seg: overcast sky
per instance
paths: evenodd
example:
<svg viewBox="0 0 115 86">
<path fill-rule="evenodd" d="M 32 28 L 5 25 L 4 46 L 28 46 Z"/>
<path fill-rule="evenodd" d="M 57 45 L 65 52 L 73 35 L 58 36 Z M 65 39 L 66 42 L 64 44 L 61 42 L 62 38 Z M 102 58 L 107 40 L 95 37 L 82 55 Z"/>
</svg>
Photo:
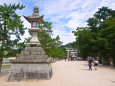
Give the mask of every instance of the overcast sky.
<svg viewBox="0 0 115 86">
<path fill-rule="evenodd" d="M 36 4 L 39 8 L 39 13 L 40 15 L 44 15 L 44 20 L 50 22 L 52 22 L 53 32 L 54 33 L 53 37 L 57 37 L 55 36 L 59 35 L 61 40 L 64 43 L 62 44 L 66 44 L 70 42 L 73 42 L 75 39 L 74 34 L 73 36 L 72 31 L 76 30 L 76 28 L 82 26 L 86 26 L 87 24 L 86 22 L 88 18 L 92 17 L 94 13 L 99 9 L 97 8 L 101 8 L 102 6 L 106 6 L 115 10 L 115 0 L 0 0 L 0 5 L 4 4 L 5 3 L 7 4 L 20 3 L 26 6 L 27 7 L 22 10 L 16 12 L 21 16 L 23 15 L 27 16 L 31 15 L 33 12 L 33 8 Z M 30 28 L 30 24 L 22 17 L 21 18 L 24 22 L 25 27 Z M 23 38 L 22 39 L 29 37 L 29 34 L 27 30 Z"/>
</svg>

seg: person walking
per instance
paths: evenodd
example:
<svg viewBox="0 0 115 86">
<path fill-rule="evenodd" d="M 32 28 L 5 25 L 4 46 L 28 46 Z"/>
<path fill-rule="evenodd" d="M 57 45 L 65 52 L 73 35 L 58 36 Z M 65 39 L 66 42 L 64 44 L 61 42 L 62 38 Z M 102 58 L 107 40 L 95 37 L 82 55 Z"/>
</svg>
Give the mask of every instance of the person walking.
<svg viewBox="0 0 115 86">
<path fill-rule="evenodd" d="M 97 70 L 98 62 L 98 60 L 96 58 L 94 61 L 94 66 L 95 70 Z"/>
<path fill-rule="evenodd" d="M 64 57 L 65 62 L 67 58 L 68 57 Z"/>
<path fill-rule="evenodd" d="M 88 62 L 89 70 L 93 71 L 92 70 L 92 63 L 93 61 L 91 57 L 89 59 L 88 57 Z"/>
</svg>

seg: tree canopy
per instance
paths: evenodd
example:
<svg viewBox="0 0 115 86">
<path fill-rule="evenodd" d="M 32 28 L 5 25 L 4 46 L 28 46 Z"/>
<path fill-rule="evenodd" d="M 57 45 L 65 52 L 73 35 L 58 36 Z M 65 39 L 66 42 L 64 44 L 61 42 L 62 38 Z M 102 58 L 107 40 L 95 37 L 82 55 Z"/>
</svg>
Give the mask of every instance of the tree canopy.
<svg viewBox="0 0 115 86">
<path fill-rule="evenodd" d="M 52 37 L 53 33 L 52 27 L 52 23 L 48 22 L 46 22 L 42 25 L 40 25 L 40 30 L 41 28 L 42 32 L 38 34 L 38 39 L 39 37 L 40 42 L 42 45 L 42 46 L 46 52 L 46 53 L 49 57 L 60 58 L 64 57 L 65 56 L 65 52 L 64 51 L 61 47 L 62 42 L 60 41 L 60 37 L 58 36 L 55 38 Z"/>
<path fill-rule="evenodd" d="M 16 14 L 16 10 L 22 10 L 25 6 L 19 4 L 15 5 L 16 4 L 10 5 L 12 4 L 8 5 L 4 4 L 5 5 L 0 5 L 0 68 L 1 66 L 1 65 L 3 57 L 9 57 L 11 54 L 14 48 L 15 49 L 21 49 L 23 44 L 24 43 L 19 43 L 20 39 L 21 40 L 20 36 L 23 35 L 24 35 L 24 32 L 26 31 L 24 31 L 26 28 L 25 29 L 23 23 L 20 18 L 22 17 L 17 15 L 19 14 Z M 13 37 L 15 38 L 12 38 Z"/>
<path fill-rule="evenodd" d="M 111 58 L 115 67 L 115 54 L 114 56 L 115 48 L 115 39 L 114 41 L 115 35 L 115 10 L 113 10 L 107 7 L 101 7 L 103 8 L 99 8 L 99 9 L 93 16 L 93 17 L 88 19 L 87 21 L 87 25 L 89 26 L 85 27 L 78 27 L 75 32 L 74 30 L 74 34 L 76 37 L 76 43 L 80 52 L 81 56 L 85 57 L 85 58 L 89 56 L 102 58 L 103 59 L 105 64 L 110 64 L 110 62 Z"/>
</svg>

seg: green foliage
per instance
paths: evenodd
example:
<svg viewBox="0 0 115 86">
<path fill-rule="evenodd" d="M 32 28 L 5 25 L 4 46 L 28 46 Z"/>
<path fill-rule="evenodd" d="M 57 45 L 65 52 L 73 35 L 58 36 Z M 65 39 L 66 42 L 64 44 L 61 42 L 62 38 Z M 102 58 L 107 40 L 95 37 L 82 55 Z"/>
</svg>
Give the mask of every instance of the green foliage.
<svg viewBox="0 0 115 86">
<path fill-rule="evenodd" d="M 62 43 L 60 40 L 59 36 L 58 36 L 55 38 L 50 37 L 54 34 L 51 33 L 53 32 L 52 28 L 51 24 L 52 26 L 52 23 L 46 22 L 42 25 L 40 25 L 40 27 L 42 31 L 42 32 L 38 34 L 38 39 L 39 37 L 40 42 L 42 45 L 42 46 L 46 52 L 47 55 L 51 57 L 57 58 L 58 56 L 58 58 L 61 57 L 59 58 L 64 57 L 64 53 L 62 49 L 61 47 L 60 49 L 60 47 Z"/>
<path fill-rule="evenodd" d="M 113 59 L 114 62 L 115 58 L 115 52 L 114 54 L 115 50 L 115 17 L 112 17 L 108 19 L 102 24 L 104 25 L 100 26 L 104 29 L 101 31 L 100 30 L 99 37 L 104 39 L 105 41 L 101 47 L 104 47 L 104 50 L 107 50 L 104 52 L 108 52 L 107 55 Z M 105 54 L 101 53 L 101 51 L 98 52 L 102 55 L 103 55 Z M 114 65 L 115 67 L 115 62 Z M 98 39 L 99 41 L 99 38 Z M 100 47 L 99 46 L 99 48 L 100 48 Z"/>
<path fill-rule="evenodd" d="M 16 4 L 12 5 L 11 4 L 9 5 L 3 4 L 5 5 L 0 5 L 0 73 L 1 71 L 2 61 L 4 57 L 8 57 L 13 55 L 14 57 L 20 50 L 21 49 L 22 49 L 24 45 L 24 43 L 19 43 L 20 39 L 21 41 L 20 36 L 22 35 L 23 37 L 23 35 L 25 31 L 23 31 L 27 28 L 24 28 L 23 24 L 21 23 L 23 23 L 20 18 L 22 16 L 18 16 L 16 13 L 16 10 L 22 10 L 25 6 L 19 4 L 15 5 Z M 12 39 L 11 38 L 12 36 L 16 38 Z"/>
<path fill-rule="evenodd" d="M 19 44 L 20 36 L 24 34 L 24 31 L 25 29 L 22 23 L 23 23 L 20 18 L 21 17 L 16 14 L 16 10 L 22 10 L 25 6 L 19 4 L 15 5 L 16 4 L 12 5 L 11 4 L 9 5 L 3 4 L 5 5 L 0 5 L 0 56 L 1 58 L 5 57 L 9 57 L 10 56 L 13 49 L 19 49 L 17 48 L 21 47 L 22 44 L 20 42 Z M 15 39 L 11 39 L 11 36 L 15 36 Z"/>
<path fill-rule="evenodd" d="M 78 48 L 77 45 L 76 41 L 74 41 L 71 43 L 71 47 L 74 48 Z"/>
<path fill-rule="evenodd" d="M 68 44 L 60 46 L 63 48 L 72 48 L 71 43 L 68 43 Z"/>
<path fill-rule="evenodd" d="M 97 57 L 97 56 L 102 58 L 106 60 L 110 60 L 110 58 L 112 58 L 114 62 L 115 60 L 115 52 L 114 54 L 115 50 L 115 10 L 110 9 L 107 7 L 103 7 L 98 9 L 100 10 L 96 12 L 93 17 L 88 19 L 87 21 L 88 25 L 88 27 L 79 27 L 73 32 L 76 37 L 76 42 L 73 44 L 77 44 L 78 48 L 80 52 L 81 56 L 86 57 L 88 56 Z M 115 65 L 115 62 L 114 63 Z"/>
<path fill-rule="evenodd" d="M 94 40 L 92 40 L 95 34 L 90 32 L 87 27 L 83 27 L 79 28 L 78 26 L 77 31 L 78 32 L 74 32 L 74 34 L 76 37 L 76 43 L 78 47 L 79 52 L 80 50 L 80 55 L 85 58 L 91 54 L 88 52 L 91 52 L 92 47 L 89 47 L 95 43 L 91 42 Z"/>
</svg>

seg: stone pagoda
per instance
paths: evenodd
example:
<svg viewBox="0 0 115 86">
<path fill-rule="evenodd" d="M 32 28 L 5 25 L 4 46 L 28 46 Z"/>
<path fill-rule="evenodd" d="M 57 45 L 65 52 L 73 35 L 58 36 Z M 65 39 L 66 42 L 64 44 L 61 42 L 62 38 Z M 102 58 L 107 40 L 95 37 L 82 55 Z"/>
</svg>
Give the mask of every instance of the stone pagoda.
<svg viewBox="0 0 115 86">
<path fill-rule="evenodd" d="M 41 32 L 41 29 L 39 28 L 40 24 L 43 24 L 44 23 L 43 18 L 43 16 L 39 16 L 39 8 L 36 6 L 35 5 L 32 16 L 24 16 L 25 19 L 30 23 L 31 23 L 31 28 L 29 30 L 32 34 L 32 38 L 28 44 L 27 42 L 27 46 L 24 50 L 23 49 L 19 55 L 18 55 L 16 60 L 11 60 L 12 65 L 11 66 L 8 78 L 8 81 L 19 81 L 23 80 L 36 79 L 50 79 L 52 77 L 52 73 L 51 60 L 49 60 L 47 54 L 46 56 L 45 52 L 41 46 L 40 41 L 39 43 L 38 36 L 37 38 L 39 32 Z"/>
</svg>

